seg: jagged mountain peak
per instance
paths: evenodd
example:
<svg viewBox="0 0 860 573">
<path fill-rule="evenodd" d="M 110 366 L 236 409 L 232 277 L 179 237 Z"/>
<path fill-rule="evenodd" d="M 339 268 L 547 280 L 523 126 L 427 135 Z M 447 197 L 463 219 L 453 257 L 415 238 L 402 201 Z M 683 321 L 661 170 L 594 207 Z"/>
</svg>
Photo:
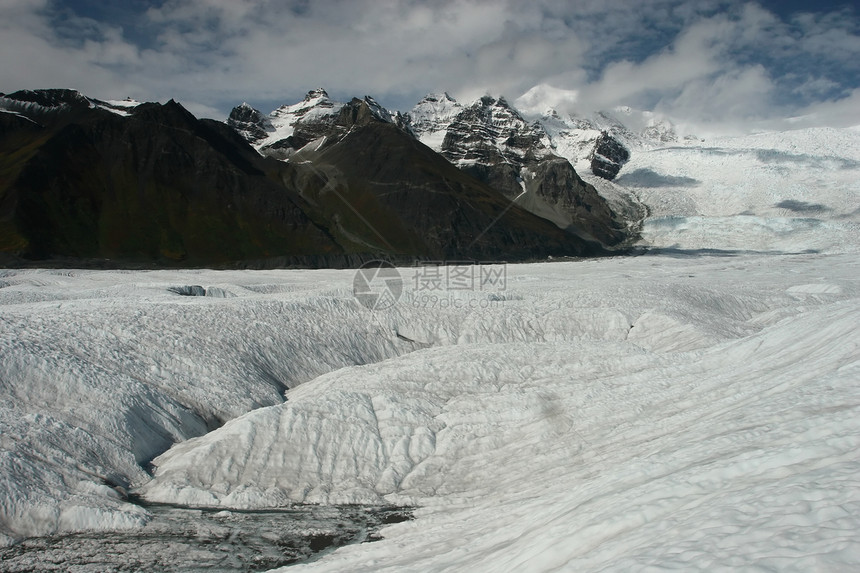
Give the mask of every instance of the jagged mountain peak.
<svg viewBox="0 0 860 573">
<path fill-rule="evenodd" d="M 415 134 L 421 142 L 435 150 L 440 150 L 446 132 L 451 122 L 465 107 L 446 92 L 428 94 L 418 102 L 408 115 L 409 121 Z"/>
<path fill-rule="evenodd" d="M 343 136 L 350 127 L 370 121 L 380 121 L 394 124 L 414 137 L 408 117 L 398 112 L 393 113 L 380 104 L 370 95 L 353 99 L 346 103 L 333 101 L 322 87 L 308 92 L 302 100 L 296 103 L 282 105 L 266 116 L 257 110 L 245 104 L 235 107 L 228 118 L 228 123 L 256 148 L 261 154 L 286 161 L 296 152 L 309 143 L 319 140 L 319 145 L 329 145 Z"/>
<path fill-rule="evenodd" d="M 309 91 L 304 98 L 304 101 L 309 101 L 322 98 L 329 99 L 329 95 L 325 89 L 321 87 L 317 88 Z"/>
<path fill-rule="evenodd" d="M 299 116 L 304 115 L 313 110 L 320 110 L 324 114 L 335 111 L 344 105 L 342 102 L 336 102 L 331 99 L 325 91 L 320 88 L 318 89 L 309 91 L 302 101 L 294 104 L 286 104 L 279 107 L 270 114 L 273 117 L 282 117 Z"/>
<path fill-rule="evenodd" d="M 367 94 L 363 99 L 355 97 L 340 109 L 339 115 L 336 126 L 340 128 L 348 128 L 354 125 L 363 125 L 369 122 L 375 121 L 387 123 L 395 123 L 395 115 L 382 106 Z"/>
<path fill-rule="evenodd" d="M 512 106 L 508 103 L 507 99 L 502 95 L 497 98 L 495 98 L 495 104 L 497 107 L 504 108 L 512 109 L 513 110 Z"/>
<path fill-rule="evenodd" d="M 495 96 L 486 93 L 473 103 L 471 107 L 494 108 L 502 110 L 508 110 L 517 116 L 522 118 L 520 112 L 513 107 L 504 96 L 495 97 Z"/>
<path fill-rule="evenodd" d="M 365 95 L 363 102 L 367 104 L 367 105 L 373 115 L 379 119 L 386 122 L 393 123 L 394 114 L 381 105 L 370 95 Z"/>
<path fill-rule="evenodd" d="M 426 95 L 418 102 L 410 113 L 413 117 L 417 116 L 422 117 L 430 115 L 448 115 L 451 110 L 460 109 L 464 106 L 446 92 L 439 93 L 435 92 Z"/>
<path fill-rule="evenodd" d="M 272 123 L 264 114 L 244 101 L 242 104 L 233 108 L 228 118 L 227 123 L 243 136 L 247 140 L 253 145 L 255 143 L 267 137 L 270 132 L 275 131 Z"/>
<path fill-rule="evenodd" d="M 442 92 L 433 92 L 429 93 L 423 97 L 419 104 L 426 102 L 448 102 L 455 103 L 456 99 L 451 96 L 446 90 Z"/>
<path fill-rule="evenodd" d="M 551 143 L 546 133 L 539 124 L 526 121 L 519 112 L 510 105 L 504 97 L 496 98 L 490 95 L 484 95 L 470 106 L 463 109 L 453 120 L 448 127 L 447 134 L 442 142 L 441 151 L 453 161 L 484 161 L 480 158 L 489 148 L 493 148 L 509 160 L 516 156 L 518 162 L 531 158 L 543 157 L 550 153 Z"/>
</svg>

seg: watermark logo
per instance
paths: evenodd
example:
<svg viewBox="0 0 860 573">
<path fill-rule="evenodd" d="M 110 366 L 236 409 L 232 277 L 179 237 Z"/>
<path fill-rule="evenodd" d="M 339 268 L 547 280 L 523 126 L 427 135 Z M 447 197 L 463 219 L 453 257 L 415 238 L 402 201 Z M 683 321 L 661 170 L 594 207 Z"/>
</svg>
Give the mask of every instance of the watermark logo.
<svg viewBox="0 0 860 573">
<path fill-rule="evenodd" d="M 386 261 L 375 260 L 364 264 L 355 273 L 353 284 L 354 297 L 365 307 L 373 311 L 384 310 L 391 308 L 399 301 L 403 291 L 403 281 L 398 269 Z"/>
<path fill-rule="evenodd" d="M 390 309 L 400 302 L 419 308 L 487 308 L 511 299 L 511 294 L 507 292 L 507 271 L 505 263 L 435 261 L 418 263 L 411 268 L 411 289 L 405 292 L 405 281 L 397 268 L 387 261 L 375 260 L 365 264 L 356 271 L 353 282 L 353 293 L 358 302 L 372 311 L 380 311 Z"/>
<path fill-rule="evenodd" d="M 413 288 L 417 292 L 469 291 L 505 291 L 507 286 L 506 264 L 502 263 L 445 262 L 440 261 L 422 263 L 413 267 Z"/>
<path fill-rule="evenodd" d="M 507 278 L 505 263 L 438 261 L 422 263 L 413 267 L 412 288 L 407 299 L 407 303 L 417 308 L 430 309 L 486 309 L 506 300 Z"/>
</svg>

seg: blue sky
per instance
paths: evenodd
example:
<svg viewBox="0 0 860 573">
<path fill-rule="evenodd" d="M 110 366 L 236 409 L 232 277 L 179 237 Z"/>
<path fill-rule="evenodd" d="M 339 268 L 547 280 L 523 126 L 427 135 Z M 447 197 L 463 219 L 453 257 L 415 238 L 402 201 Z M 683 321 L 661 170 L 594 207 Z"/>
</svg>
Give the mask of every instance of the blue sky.
<svg viewBox="0 0 860 573">
<path fill-rule="evenodd" d="M 860 125 L 860 11 L 850 2 L 683 0 L 271 0 L 0 0 L 0 92 L 47 87 L 71 87 L 101 99 L 179 100 L 197 115 L 224 118 L 233 105 L 246 101 L 266 111 L 301 98 L 307 90 L 321 86 L 340 99 L 369 94 L 391 109 L 407 110 L 427 92 L 444 90 L 466 101 L 487 93 L 504 96 L 535 112 L 549 104 L 563 111 L 583 113 L 623 105 L 653 111 L 703 130 L 767 129 L 786 125 Z"/>
</svg>

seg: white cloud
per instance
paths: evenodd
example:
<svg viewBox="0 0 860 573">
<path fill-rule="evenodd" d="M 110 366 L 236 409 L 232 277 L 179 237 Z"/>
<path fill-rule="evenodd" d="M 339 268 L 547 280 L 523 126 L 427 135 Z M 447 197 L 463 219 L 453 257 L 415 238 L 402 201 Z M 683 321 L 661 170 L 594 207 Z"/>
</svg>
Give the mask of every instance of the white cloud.
<svg viewBox="0 0 860 573">
<path fill-rule="evenodd" d="M 151 41 L 137 45 L 119 26 L 91 21 L 71 21 L 71 29 L 88 29 L 87 36 L 74 43 L 58 33 L 56 4 L 43 0 L 0 0 L 0 50 L 4 55 L 0 90 L 56 86 L 76 87 L 96 97 L 176 98 L 201 113 L 223 116 L 234 103 L 244 101 L 291 101 L 318 85 L 341 97 L 372 94 L 385 104 L 405 108 L 427 91 L 443 89 L 466 101 L 488 92 L 515 98 L 536 85 L 558 107 L 588 111 L 622 104 L 673 113 L 701 123 L 737 123 L 774 114 L 795 115 L 818 101 L 826 106 L 856 87 L 860 48 L 855 19 L 844 14 L 799 16 L 787 23 L 758 5 L 737 0 L 643 0 L 634 10 L 626 0 L 507 0 L 169 0 L 141 15 L 139 35 L 150 34 Z M 798 97 L 798 104 L 778 100 L 777 95 Z M 833 74 L 854 70 L 848 81 Z M 538 91 L 525 98 L 536 105 Z"/>
<path fill-rule="evenodd" d="M 784 121 L 772 122 L 772 128 L 778 128 L 784 125 L 798 128 L 803 127 L 819 126 L 842 127 L 848 126 L 860 128 L 860 88 L 852 91 L 848 96 L 835 100 L 819 102 L 799 110 L 799 114 Z"/>
</svg>

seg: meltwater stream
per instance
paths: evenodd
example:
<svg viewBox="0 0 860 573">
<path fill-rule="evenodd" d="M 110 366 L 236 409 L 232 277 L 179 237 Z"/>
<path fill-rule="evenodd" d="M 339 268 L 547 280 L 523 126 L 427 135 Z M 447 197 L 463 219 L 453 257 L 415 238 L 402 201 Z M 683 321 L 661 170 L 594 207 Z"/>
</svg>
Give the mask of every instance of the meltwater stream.
<svg viewBox="0 0 860 573">
<path fill-rule="evenodd" d="M 290 508 L 253 511 L 227 511 L 160 505 L 146 505 L 154 519 L 142 529 L 130 531 L 81 533 L 52 537 L 32 538 L 10 547 L 0 548 L 0 572 L 63 571 L 103 573 L 140 571 L 230 573 L 266 570 L 309 560 L 342 545 L 379 540 L 378 530 L 384 525 L 412 519 L 412 514 L 409 508 L 352 506 L 299 506 Z"/>
</svg>

